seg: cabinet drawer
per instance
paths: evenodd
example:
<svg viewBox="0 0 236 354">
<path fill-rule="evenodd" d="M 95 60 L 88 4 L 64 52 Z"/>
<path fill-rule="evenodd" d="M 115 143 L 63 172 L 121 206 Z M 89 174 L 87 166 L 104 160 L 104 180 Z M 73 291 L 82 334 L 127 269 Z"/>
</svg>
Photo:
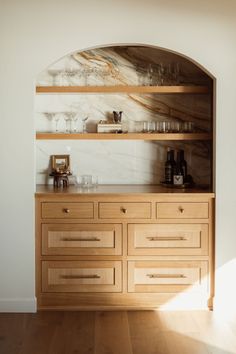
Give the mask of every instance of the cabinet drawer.
<svg viewBox="0 0 236 354">
<path fill-rule="evenodd" d="M 85 218 L 93 218 L 94 214 L 93 202 L 83 203 L 74 202 L 76 203 L 67 202 L 69 203 L 64 202 L 62 203 L 48 202 L 44 202 L 46 203 L 42 203 L 42 218 L 62 218 L 66 219 L 77 218 L 81 219 Z"/>
<path fill-rule="evenodd" d="M 115 218 L 123 219 L 136 218 L 147 219 L 151 218 L 151 203 L 148 202 L 144 203 L 145 202 L 131 203 L 127 202 L 121 203 L 116 203 L 102 202 L 104 203 L 99 203 L 99 217 L 102 218 L 106 218 L 117 219 Z"/>
<path fill-rule="evenodd" d="M 42 291 L 45 292 L 115 292 L 121 292 L 121 261 L 42 261 Z"/>
<path fill-rule="evenodd" d="M 206 291 L 207 287 L 208 261 L 128 261 L 128 292 L 158 292 L 167 293 L 199 291 L 202 290 Z"/>
<path fill-rule="evenodd" d="M 157 203 L 157 218 L 161 218 L 165 219 L 174 218 L 180 219 L 191 218 L 208 218 L 209 216 L 208 203 L 206 202 L 192 203 L 181 202 L 173 203 L 169 202 L 171 203 Z"/>
<path fill-rule="evenodd" d="M 208 255 L 208 224 L 128 224 L 128 254 L 131 255 Z"/>
<path fill-rule="evenodd" d="M 42 224 L 42 254 L 45 255 L 122 255 L 122 225 L 118 224 Z"/>
</svg>

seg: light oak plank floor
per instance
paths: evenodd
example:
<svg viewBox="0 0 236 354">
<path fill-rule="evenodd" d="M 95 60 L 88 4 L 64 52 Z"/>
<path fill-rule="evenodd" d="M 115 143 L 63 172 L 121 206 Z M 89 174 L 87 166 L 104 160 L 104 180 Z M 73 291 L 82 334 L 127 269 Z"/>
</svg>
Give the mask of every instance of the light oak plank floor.
<svg viewBox="0 0 236 354">
<path fill-rule="evenodd" d="M 236 354 L 236 322 L 227 322 L 216 316 L 214 312 L 202 311 L 169 311 L 165 312 L 151 311 L 116 311 L 78 312 L 39 312 L 35 314 L 0 314 L 0 354 Z"/>
</svg>

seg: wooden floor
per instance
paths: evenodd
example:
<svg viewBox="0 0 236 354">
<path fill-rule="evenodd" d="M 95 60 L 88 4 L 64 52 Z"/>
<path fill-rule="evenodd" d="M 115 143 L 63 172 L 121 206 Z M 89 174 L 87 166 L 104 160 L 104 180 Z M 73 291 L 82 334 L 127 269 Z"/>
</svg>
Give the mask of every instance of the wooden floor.
<svg viewBox="0 0 236 354">
<path fill-rule="evenodd" d="M 116 312 L 40 312 L 36 314 L 0 314 L 0 354 L 114 354 L 213 354 L 236 354 L 236 322 L 227 323 L 216 317 L 215 313 L 206 311 L 192 312 L 168 312 L 146 311 L 118 311 Z"/>
</svg>

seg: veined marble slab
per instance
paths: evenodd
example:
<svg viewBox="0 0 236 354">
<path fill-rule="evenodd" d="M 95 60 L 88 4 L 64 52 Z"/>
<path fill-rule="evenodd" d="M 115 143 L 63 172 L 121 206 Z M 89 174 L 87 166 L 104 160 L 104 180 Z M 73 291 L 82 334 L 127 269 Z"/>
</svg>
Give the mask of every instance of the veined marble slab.
<svg viewBox="0 0 236 354">
<path fill-rule="evenodd" d="M 37 183 L 49 183 L 53 182 L 48 177 L 49 161 L 50 155 L 61 154 L 71 154 L 72 168 L 75 174 L 88 174 L 97 175 L 100 183 L 117 183 L 144 184 L 159 183 L 163 178 L 167 146 L 175 149 L 184 148 L 189 169 L 189 173 L 193 176 L 196 183 L 210 184 L 211 168 L 210 164 L 211 146 L 210 142 L 155 142 L 133 141 L 74 141 L 57 140 L 53 141 L 36 141 L 36 162 L 37 166 L 36 177 Z M 62 132 L 66 131 L 65 112 L 77 112 L 78 120 L 71 128 L 82 132 L 82 119 L 88 116 L 87 127 L 88 131 L 95 132 L 97 123 L 101 120 L 112 118 L 112 110 L 123 111 L 123 121 L 127 129 L 131 132 L 142 129 L 143 121 L 159 121 L 193 122 L 196 131 L 207 132 L 212 131 L 211 122 L 212 108 L 210 95 L 180 95 L 134 94 L 44 94 L 36 95 L 35 102 L 35 123 L 36 131 L 43 132 L 50 132 L 55 131 L 56 123 L 48 113 L 55 113 L 59 120 L 57 124 L 58 131 Z M 37 85 L 128 85 L 153 84 L 158 77 L 157 70 L 162 62 L 166 68 L 173 63 L 178 63 L 180 68 L 179 84 L 211 85 L 211 79 L 195 65 L 184 58 L 168 52 L 148 47 L 131 46 L 129 47 L 112 47 L 96 49 L 73 54 L 60 60 L 49 67 L 38 76 Z M 151 77 L 150 72 L 150 62 L 153 72 Z"/>
</svg>

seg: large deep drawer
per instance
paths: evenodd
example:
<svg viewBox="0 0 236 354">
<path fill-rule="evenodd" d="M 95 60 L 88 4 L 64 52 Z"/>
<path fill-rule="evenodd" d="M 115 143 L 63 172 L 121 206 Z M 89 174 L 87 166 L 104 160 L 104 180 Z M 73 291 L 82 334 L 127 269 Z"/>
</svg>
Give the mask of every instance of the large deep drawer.
<svg viewBox="0 0 236 354">
<path fill-rule="evenodd" d="M 208 283 L 208 261 L 199 261 L 128 261 L 128 292 L 147 292 L 168 293 L 202 291 L 206 291 Z"/>
<path fill-rule="evenodd" d="M 209 241 L 208 234 L 208 224 L 128 224 L 128 254 L 131 255 L 174 255 L 208 255 L 208 245 Z"/>
<path fill-rule="evenodd" d="M 122 255 L 122 224 L 89 224 L 42 224 L 42 254 L 45 255 Z"/>
<path fill-rule="evenodd" d="M 45 292 L 119 292 L 122 290 L 122 267 L 120 261 L 42 261 L 42 291 Z"/>
</svg>

